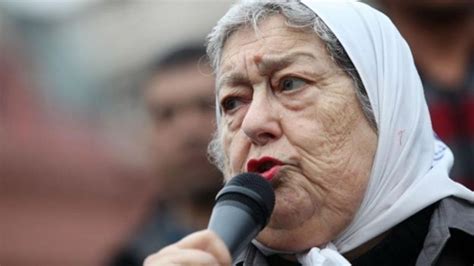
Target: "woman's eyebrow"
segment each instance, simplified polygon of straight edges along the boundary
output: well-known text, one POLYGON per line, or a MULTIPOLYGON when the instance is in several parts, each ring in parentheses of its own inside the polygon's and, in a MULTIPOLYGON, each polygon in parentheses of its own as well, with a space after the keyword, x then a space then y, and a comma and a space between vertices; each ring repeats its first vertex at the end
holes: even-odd
MULTIPOLYGON (((289 66, 298 60, 303 58, 307 60, 314 60, 315 58, 313 54, 306 52, 295 52, 290 54, 282 55, 267 55, 263 56, 261 60, 257 63, 257 67, 260 75, 265 76, 289 66)), ((235 71, 223 75, 217 80, 216 85, 218 90, 224 85, 228 86, 233 87, 240 85, 248 85, 250 82, 246 75, 237 71, 235 71)))
POLYGON ((228 86, 233 87, 244 84, 249 84, 250 82, 247 77, 247 76, 239 72, 232 72, 228 74, 226 74, 218 79, 217 82, 216 86, 218 90, 224 85, 224 84, 228 86))
POLYGON ((260 75, 265 76, 282 69, 292 64, 296 61, 304 57, 312 59, 315 59, 311 53, 305 52, 296 52, 284 55, 279 55, 263 56, 261 60, 257 65, 260 75))

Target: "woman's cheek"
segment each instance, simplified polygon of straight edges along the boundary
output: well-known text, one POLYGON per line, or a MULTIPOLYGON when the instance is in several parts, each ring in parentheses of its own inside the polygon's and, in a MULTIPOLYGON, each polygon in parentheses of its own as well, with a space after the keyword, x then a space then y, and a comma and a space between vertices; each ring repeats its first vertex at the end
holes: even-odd
POLYGON ((230 178, 235 175, 239 173, 242 167, 243 155, 242 146, 236 135, 238 135, 234 132, 229 132, 224 138, 224 150, 226 163, 228 171, 227 171, 226 175, 230 178))

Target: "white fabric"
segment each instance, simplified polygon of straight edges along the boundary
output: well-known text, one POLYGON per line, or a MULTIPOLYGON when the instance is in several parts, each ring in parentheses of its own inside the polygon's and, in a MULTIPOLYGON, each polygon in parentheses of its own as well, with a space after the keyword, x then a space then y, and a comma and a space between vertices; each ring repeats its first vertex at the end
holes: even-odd
POLYGON ((313 247, 308 253, 296 255, 298 260, 303 266, 309 265, 307 266, 347 266, 351 265, 337 250, 335 246, 330 242, 326 247, 322 249, 315 247, 313 247))
MULTIPOLYGON (((314 11, 328 26, 334 33, 345 49, 355 66, 367 91, 374 113, 378 129, 378 145, 369 184, 363 201, 351 224, 332 242, 340 253, 349 251, 380 234, 429 205, 443 198, 452 195, 474 202, 474 193, 468 189, 450 179, 448 174, 453 162, 453 155, 447 146, 435 137, 432 127, 419 76, 416 70, 409 47, 392 23, 385 15, 360 2, 351 2, 315 1, 303 0, 302 2, 314 11)), ((324 264, 306 264, 310 265, 326 265, 324 264)))
POLYGON ((266 246, 255 239, 251 241, 255 247, 265 256, 268 256, 276 254, 285 255, 296 255, 297 260, 304 266, 346 266, 351 265, 338 251, 336 247, 332 243, 328 243, 325 247, 320 248, 316 247, 311 248, 308 252, 306 252, 299 254, 295 254, 294 252, 290 252, 286 251, 273 249, 266 246))

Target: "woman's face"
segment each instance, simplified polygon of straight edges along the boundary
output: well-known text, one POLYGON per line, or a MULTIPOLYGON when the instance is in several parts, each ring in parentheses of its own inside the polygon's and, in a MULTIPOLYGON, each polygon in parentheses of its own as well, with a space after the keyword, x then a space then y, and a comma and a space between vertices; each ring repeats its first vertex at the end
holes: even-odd
POLYGON ((223 148, 224 148, 227 180, 242 172, 258 172, 271 181, 276 193, 276 205, 269 223, 257 239, 268 246, 277 249, 300 251, 324 244, 335 238, 351 221, 362 200, 367 184, 376 148, 377 137, 366 120, 357 99, 353 82, 330 58, 322 41, 314 34, 296 30, 286 26, 284 18, 278 15, 267 18, 260 24, 258 34, 251 28, 244 28, 232 34, 224 46, 220 68, 217 74, 218 98, 223 114, 220 124, 223 148))

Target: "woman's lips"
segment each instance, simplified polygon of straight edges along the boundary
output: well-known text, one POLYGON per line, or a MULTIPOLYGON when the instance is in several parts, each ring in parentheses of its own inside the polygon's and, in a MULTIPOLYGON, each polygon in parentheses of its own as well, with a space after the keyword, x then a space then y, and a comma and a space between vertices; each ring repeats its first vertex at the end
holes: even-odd
POLYGON ((247 171, 257 173, 264 177, 266 180, 271 181, 278 172, 283 164, 282 162, 272 157, 271 157, 266 156, 259 159, 252 159, 248 161, 247 166, 247 171))
POLYGON ((274 177, 279 171, 281 167, 280 165, 276 165, 263 173, 261 173, 261 177, 262 175, 266 180, 271 181, 274 177))

